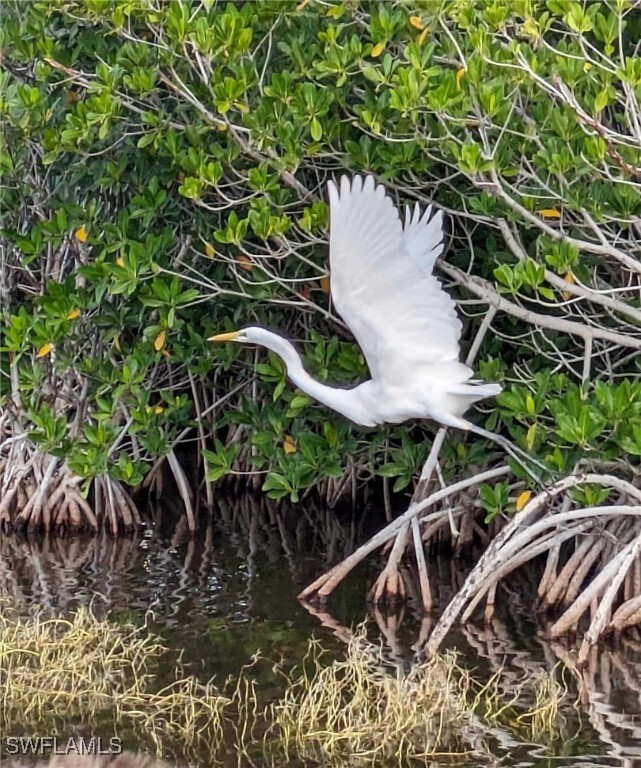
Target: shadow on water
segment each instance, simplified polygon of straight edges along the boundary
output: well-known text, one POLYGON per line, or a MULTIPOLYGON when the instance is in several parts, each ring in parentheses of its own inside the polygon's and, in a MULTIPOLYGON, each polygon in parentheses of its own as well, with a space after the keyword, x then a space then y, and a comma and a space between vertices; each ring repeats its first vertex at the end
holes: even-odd
MULTIPOLYGON (((296 599, 297 592, 320 572, 352 551, 373 523, 366 516, 339 521, 334 513, 303 506, 277 505, 247 496, 237 503, 220 500, 215 524, 203 521, 195 537, 190 537, 180 521, 171 529, 156 525, 130 537, 115 540, 105 534, 90 537, 0 537, 0 591, 53 616, 88 605, 96 615, 141 623, 149 610, 154 615, 150 625, 175 652, 181 652, 185 669, 201 679, 233 677, 258 654, 289 669, 302 661, 311 636, 319 637, 331 658, 340 656, 353 627, 367 618, 370 638, 380 643, 387 659, 408 670, 431 627, 411 601, 392 616, 364 608, 363 597, 378 571, 376 562, 361 567, 332 598, 326 611, 302 606, 296 599)), ((453 633, 449 643, 460 652, 466 665, 483 679, 498 671, 505 693, 516 690, 524 671, 552 671, 568 685, 562 734, 551 745, 524 744, 515 734, 498 730, 493 734, 497 765, 513 768, 556 766, 641 766, 641 644, 622 640, 616 648, 595 649, 587 668, 579 672, 574 669, 571 645, 543 641, 531 612, 533 583, 526 577, 503 588, 499 613, 490 626, 466 625, 453 633)), ((466 567, 444 558, 431 558, 429 574, 442 607, 463 583, 466 567)), ((266 701, 280 694, 278 675, 259 673, 258 688, 266 701)), ((135 750, 140 744, 132 733, 126 746, 135 750)))

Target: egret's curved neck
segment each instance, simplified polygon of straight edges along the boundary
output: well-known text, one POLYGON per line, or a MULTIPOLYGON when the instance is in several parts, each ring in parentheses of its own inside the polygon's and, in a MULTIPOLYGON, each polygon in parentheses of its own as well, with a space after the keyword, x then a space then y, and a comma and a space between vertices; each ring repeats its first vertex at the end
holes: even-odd
POLYGON ((374 426, 371 416, 363 407, 364 403, 360 391, 364 384, 351 389, 338 389, 321 383, 308 374, 304 368, 299 354, 291 343, 277 334, 265 331, 262 338, 258 343, 274 352, 282 359, 286 366, 287 373, 292 382, 304 392, 313 398, 359 424, 370 426, 374 426))

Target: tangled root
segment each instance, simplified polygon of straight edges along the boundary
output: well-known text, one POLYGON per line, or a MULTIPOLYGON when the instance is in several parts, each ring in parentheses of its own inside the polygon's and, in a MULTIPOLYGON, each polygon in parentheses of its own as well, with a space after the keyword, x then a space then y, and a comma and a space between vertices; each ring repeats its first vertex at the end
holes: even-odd
POLYGON ((440 618, 427 645, 428 654, 435 652, 443 638, 456 619, 466 622, 485 599, 485 620, 492 619, 497 586, 508 575, 534 558, 545 556, 548 560, 538 588, 538 610, 546 613, 554 609, 563 611, 546 633, 552 639, 583 629, 583 636, 577 659, 578 667, 586 663, 590 649, 601 638, 611 633, 617 634, 641 621, 641 491, 628 482, 610 475, 585 474, 568 476, 533 499, 508 523, 487 548, 467 578, 464 585, 440 618), (573 509, 568 493, 571 489, 587 483, 608 487, 620 493, 615 504, 573 509))
POLYGON ((129 531, 142 522, 137 506, 119 482, 106 476, 95 479, 93 486, 93 507, 80 491, 81 478, 76 475, 64 461, 41 450, 33 445, 25 434, 5 438, 0 444, 0 529, 4 531, 57 531, 89 529, 95 532, 103 522, 115 536, 120 530, 129 531))
POLYGON ((141 525, 141 516, 135 503, 119 482, 105 475, 101 477, 97 477, 94 482, 94 504, 98 520, 102 518, 112 534, 117 535, 123 528, 126 533, 141 525))
POLYGON ((40 530, 70 529, 75 530, 88 526, 93 530, 97 530, 98 524, 96 516, 78 488, 81 479, 73 474, 69 468, 56 457, 35 450, 19 471, 11 471, 7 463, 0 465, 0 481, 2 489, 2 499, 0 503, 0 525, 4 531, 17 530, 35 531, 40 530))
MULTIPOLYGON (((427 657, 434 654, 455 622, 467 622, 480 610, 486 622, 493 619, 498 588, 510 574, 536 558, 548 558, 538 588, 538 608, 541 613, 562 612, 547 632, 552 640, 571 632, 583 631, 577 665, 585 664, 591 647, 608 634, 618 634, 641 623, 641 490, 631 483, 612 475, 593 473, 568 475, 529 501, 521 512, 499 528, 452 601, 445 608, 424 648, 427 657), (570 491, 585 484, 600 486, 617 494, 614 503, 576 509, 570 491)), ((395 539, 387 564, 369 596, 376 605, 385 597, 388 603, 407 597, 400 564, 408 549, 414 548, 420 588, 420 601, 425 612, 430 614, 433 604, 423 546, 429 546, 448 524, 452 533, 457 519, 468 512, 468 503, 462 503, 454 507, 438 505, 457 493, 499 474, 499 470, 488 471, 435 492, 421 502, 414 502, 402 516, 392 521, 338 564, 317 579, 298 595, 301 600, 323 603, 335 588, 367 555, 395 539)), ((468 539, 476 529, 473 518, 468 515, 469 536, 463 524, 456 529, 458 537, 468 539)))

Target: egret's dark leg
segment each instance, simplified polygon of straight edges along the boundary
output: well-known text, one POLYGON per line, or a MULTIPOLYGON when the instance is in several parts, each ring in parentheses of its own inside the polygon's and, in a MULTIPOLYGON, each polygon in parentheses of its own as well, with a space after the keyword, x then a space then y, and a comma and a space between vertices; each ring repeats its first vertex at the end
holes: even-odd
POLYGON ((528 462, 533 464, 545 472, 550 472, 549 468, 517 447, 510 441, 502 436, 484 429, 465 419, 446 412, 437 413, 433 411, 430 416, 443 425, 474 433, 486 439, 491 440, 501 446, 525 471, 536 483, 539 487, 544 488, 545 486, 540 477, 528 466, 528 462))
POLYGON ((506 438, 501 435, 486 430, 473 424, 469 423, 468 430, 480 436, 493 441, 502 447, 526 472, 542 489, 546 486, 538 475, 528 466, 528 462, 533 464, 545 472, 550 472, 549 468, 519 448, 506 438))

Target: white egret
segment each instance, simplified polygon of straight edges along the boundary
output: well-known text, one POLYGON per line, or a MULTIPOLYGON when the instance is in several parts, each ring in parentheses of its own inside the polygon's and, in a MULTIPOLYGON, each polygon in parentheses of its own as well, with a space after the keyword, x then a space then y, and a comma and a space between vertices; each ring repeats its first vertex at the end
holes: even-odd
POLYGON ((463 417, 472 403, 501 393, 499 383, 484 383, 475 379, 473 370, 459 360, 461 325, 453 302, 433 273, 435 261, 443 250, 443 216, 441 210, 434 213, 431 204, 422 212, 417 203, 413 211, 407 206, 403 224, 392 200, 372 176, 342 176, 339 186, 329 182, 330 220, 330 277, 333 303, 360 345, 372 378, 350 389, 336 388, 317 381, 307 373, 294 346, 280 335, 261 327, 253 326, 213 336, 208 340, 216 342, 230 341, 262 345, 275 353, 284 361, 289 378, 302 391, 361 426, 368 427, 417 419, 431 419, 445 426, 472 431, 497 441, 513 455, 504 438, 482 429, 463 417))

